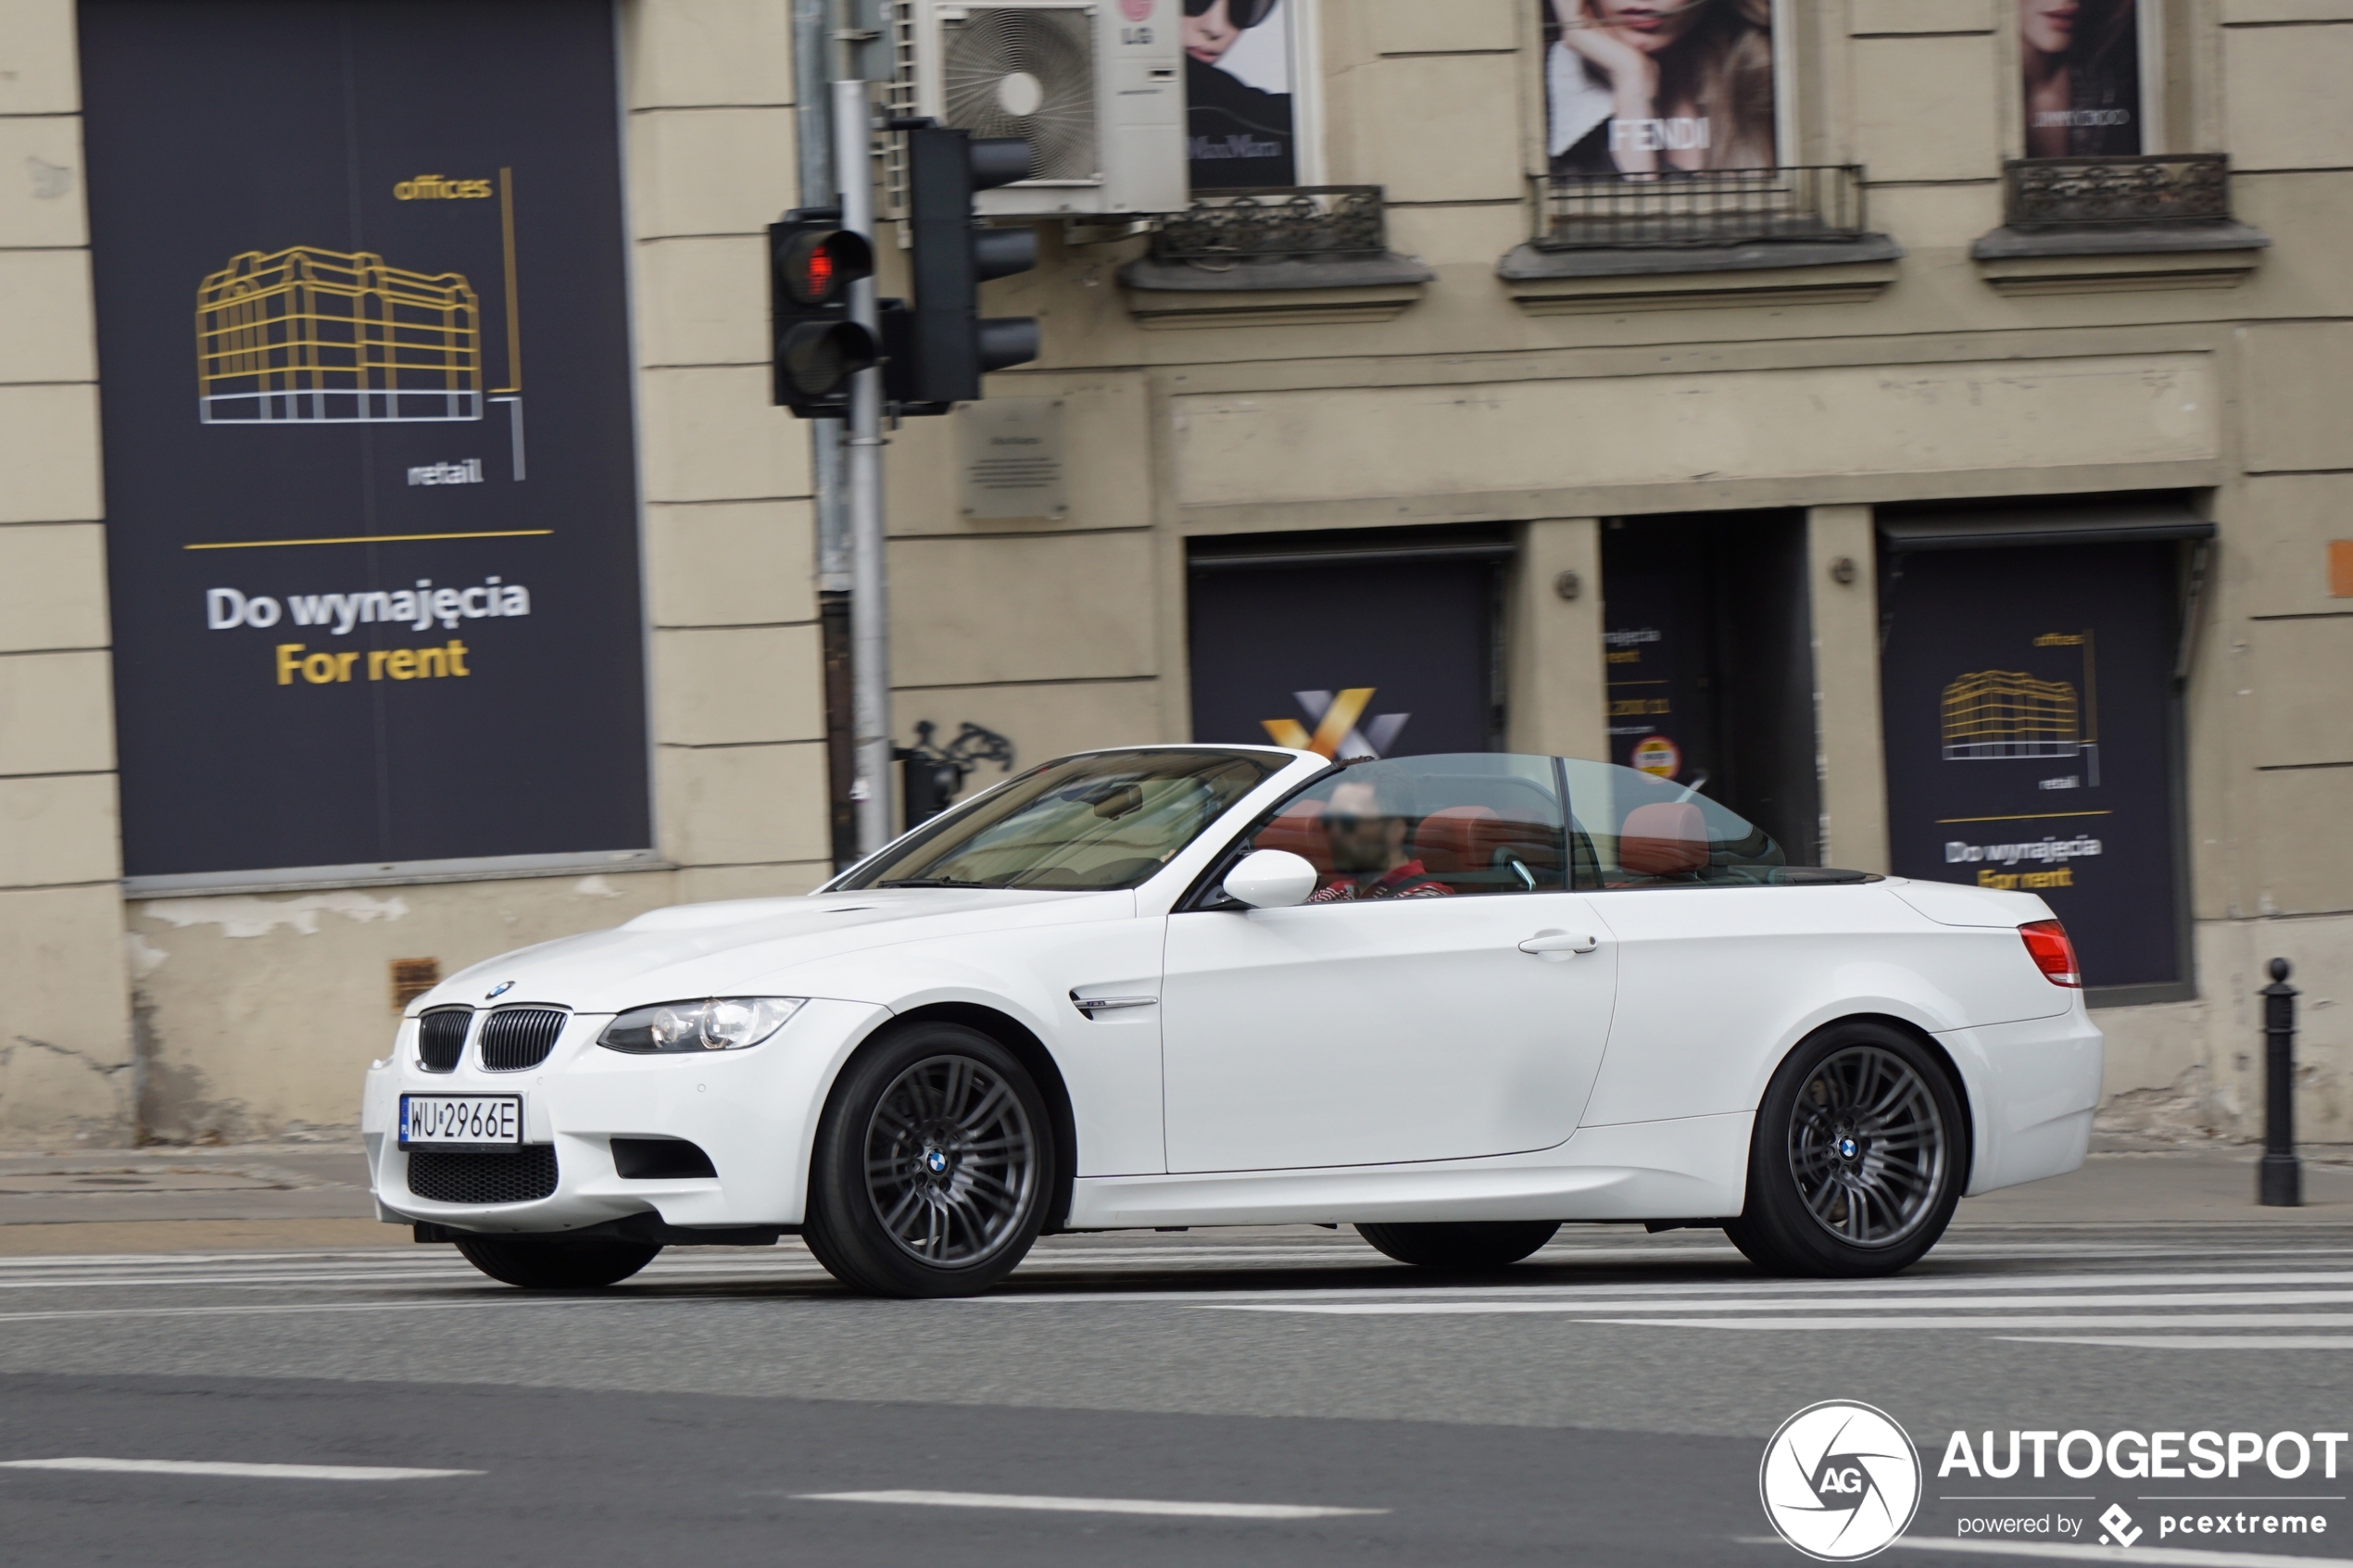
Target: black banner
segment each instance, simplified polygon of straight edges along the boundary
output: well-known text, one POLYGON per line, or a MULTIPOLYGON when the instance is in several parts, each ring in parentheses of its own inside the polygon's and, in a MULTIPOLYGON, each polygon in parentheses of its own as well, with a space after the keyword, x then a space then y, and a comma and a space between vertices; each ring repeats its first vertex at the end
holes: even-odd
POLYGON ((1190 678, 1195 741, 1293 745, 1333 756, 1394 756, 1484 751, 1495 748, 1492 620, 1497 568, 1487 560, 1197 569, 1190 579, 1190 678))
POLYGON ((2036 893, 2047 901, 2073 936, 2088 987, 2163 985, 2186 980, 2179 922, 2171 693, 2176 546, 2165 543, 1918 551, 1898 556, 1881 606, 1890 617, 1881 671, 1893 866, 1899 875, 2036 893))
POLYGON ((81 37, 98 332, 126 872, 133 876, 634 849, 650 842, 612 12, 604 0, 83 1, 81 37))

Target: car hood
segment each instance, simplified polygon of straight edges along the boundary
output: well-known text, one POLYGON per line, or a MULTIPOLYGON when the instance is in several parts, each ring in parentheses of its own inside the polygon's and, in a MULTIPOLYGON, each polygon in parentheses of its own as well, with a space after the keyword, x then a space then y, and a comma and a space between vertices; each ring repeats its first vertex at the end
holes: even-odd
POLYGON ((887 1002, 887 997, 847 995, 825 985, 828 962, 883 947, 950 938, 970 933, 1133 917, 1136 895, 1127 891, 1101 893, 900 888, 674 906, 648 912, 616 928, 567 937, 506 954, 454 974, 412 1005, 411 1012, 453 1004, 502 1005, 534 1002, 560 1005, 584 1013, 607 1013, 656 1002, 716 995, 784 994, 887 1002))

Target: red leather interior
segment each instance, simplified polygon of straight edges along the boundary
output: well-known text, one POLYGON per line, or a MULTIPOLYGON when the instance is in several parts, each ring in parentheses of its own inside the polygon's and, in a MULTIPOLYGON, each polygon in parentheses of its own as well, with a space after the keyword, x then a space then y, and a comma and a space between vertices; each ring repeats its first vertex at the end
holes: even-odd
POLYGON ((1319 799, 1306 799, 1294 802, 1259 831, 1252 843, 1255 849, 1279 849, 1301 855, 1311 862, 1320 873, 1329 873, 1333 869, 1327 831, 1321 820, 1327 803, 1319 799))
POLYGON ((1414 851, 1430 875, 1443 879, 1464 872, 1489 870, 1495 851, 1514 836, 1493 809, 1483 805, 1443 808, 1423 819, 1416 835, 1414 851))
POLYGON ((1659 802, 1640 806, 1629 812, 1619 831, 1618 859, 1622 870, 1641 875, 1658 876, 1678 875, 1704 869, 1708 864, 1708 848, 1704 818, 1698 807, 1688 802, 1659 802))

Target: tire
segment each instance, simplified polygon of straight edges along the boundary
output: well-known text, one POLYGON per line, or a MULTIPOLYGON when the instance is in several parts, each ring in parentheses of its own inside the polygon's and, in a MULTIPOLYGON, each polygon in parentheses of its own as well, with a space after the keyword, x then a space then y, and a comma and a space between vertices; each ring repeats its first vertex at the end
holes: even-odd
POLYGON ((662 1250, 659 1245, 613 1240, 573 1240, 538 1236, 472 1236, 456 1241, 457 1249, 482 1273, 503 1283, 527 1289, 589 1289, 605 1287, 633 1275, 648 1265, 662 1250))
POLYGON ((1057 1173, 1051 1120, 1042 1094, 1018 1059, 990 1036, 961 1024, 919 1022, 885 1032, 852 1059, 837 1084, 818 1129, 802 1238, 827 1271, 851 1289, 900 1298, 973 1295, 998 1284, 1018 1265, 1039 1234, 1057 1173))
POLYGON ((1560 1222, 1497 1222, 1357 1224, 1354 1228, 1375 1248, 1399 1261, 1426 1268, 1466 1272, 1500 1269, 1527 1258, 1546 1244, 1560 1228, 1560 1222))
POLYGON ((1866 1277, 1895 1273, 1918 1261, 1942 1237, 1960 1197, 1966 1161, 1967 1124, 1947 1071, 1916 1038, 1885 1024, 1856 1022, 1829 1025, 1799 1044, 1777 1071, 1759 1109, 1753 1135, 1745 1210, 1723 1229, 1742 1252, 1768 1273, 1806 1277, 1866 1277))

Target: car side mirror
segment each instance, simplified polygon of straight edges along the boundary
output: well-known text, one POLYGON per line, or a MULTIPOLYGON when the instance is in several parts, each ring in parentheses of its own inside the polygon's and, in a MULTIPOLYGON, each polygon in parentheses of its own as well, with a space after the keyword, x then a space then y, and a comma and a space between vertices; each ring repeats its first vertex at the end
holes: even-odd
POLYGON ((1222 888, 1230 897, 1252 908, 1283 908, 1303 904, 1315 889, 1318 874, 1313 864, 1299 854, 1278 849, 1258 849, 1244 857, 1223 880, 1222 888))

